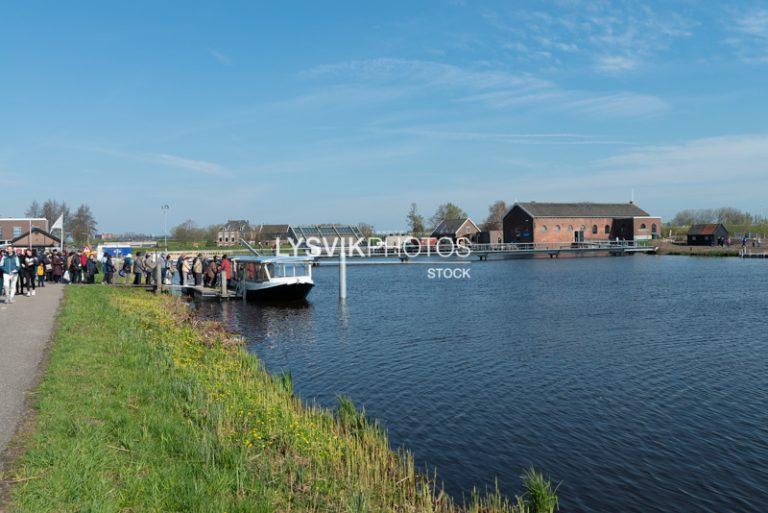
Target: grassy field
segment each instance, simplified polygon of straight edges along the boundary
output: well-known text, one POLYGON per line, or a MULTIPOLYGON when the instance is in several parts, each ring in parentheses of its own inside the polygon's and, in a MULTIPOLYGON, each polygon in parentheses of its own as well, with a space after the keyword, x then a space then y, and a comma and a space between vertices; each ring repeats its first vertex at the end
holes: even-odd
POLYGON ((67 291, 52 346, 49 367, 35 397, 36 419, 23 441, 27 449, 2 478, 11 485, 11 512, 215 512, 304 511, 339 512, 552 512, 558 506, 555 491, 547 478, 531 470, 522 474, 522 496, 509 500, 495 492, 476 494, 460 505, 436 487, 434 481, 415 471, 412 458, 406 451, 390 451, 384 432, 346 399, 333 412, 305 405, 293 395, 290 376, 272 376, 242 348, 240 340, 213 323, 196 320, 182 302, 137 290, 70 286, 67 291))

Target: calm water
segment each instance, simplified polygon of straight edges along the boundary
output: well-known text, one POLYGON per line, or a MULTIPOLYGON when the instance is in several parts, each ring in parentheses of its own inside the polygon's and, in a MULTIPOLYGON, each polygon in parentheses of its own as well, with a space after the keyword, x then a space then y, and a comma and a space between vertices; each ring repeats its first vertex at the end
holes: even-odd
POLYGON ((564 511, 641 512, 655 511, 762 512, 768 507, 768 337, 765 321, 768 310, 768 261, 641 256, 633 257, 473 262, 470 280, 427 280, 427 267, 417 265, 348 268, 349 300, 343 309, 337 301, 337 268, 315 269, 316 286, 306 308, 264 307, 248 304, 201 305, 201 309, 244 334, 270 371, 291 370, 299 395, 332 407, 338 394, 348 395, 384 424, 394 445, 407 445, 422 466, 435 466, 449 491, 458 495, 476 485, 492 484, 495 476, 506 493, 519 492, 519 473, 532 464, 562 483, 559 494, 564 511))

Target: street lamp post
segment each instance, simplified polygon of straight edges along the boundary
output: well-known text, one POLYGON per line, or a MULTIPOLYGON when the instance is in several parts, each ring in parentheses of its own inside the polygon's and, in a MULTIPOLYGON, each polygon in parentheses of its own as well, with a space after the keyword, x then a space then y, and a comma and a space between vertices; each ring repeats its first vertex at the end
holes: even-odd
POLYGON ((161 209, 163 213, 163 226, 164 242, 165 250, 166 254, 168 252, 167 239, 167 214, 169 209, 169 205, 166 204, 161 207, 161 209))

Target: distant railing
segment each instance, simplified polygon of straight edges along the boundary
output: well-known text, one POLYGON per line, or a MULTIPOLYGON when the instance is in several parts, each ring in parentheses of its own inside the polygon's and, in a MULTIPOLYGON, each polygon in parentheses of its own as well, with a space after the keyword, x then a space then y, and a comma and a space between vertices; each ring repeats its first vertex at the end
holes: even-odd
POLYGON ((471 252, 484 252, 482 253, 505 252, 556 251, 576 249, 622 249, 640 247, 637 241, 583 241, 579 242, 559 243, 504 243, 474 244, 470 245, 471 252))

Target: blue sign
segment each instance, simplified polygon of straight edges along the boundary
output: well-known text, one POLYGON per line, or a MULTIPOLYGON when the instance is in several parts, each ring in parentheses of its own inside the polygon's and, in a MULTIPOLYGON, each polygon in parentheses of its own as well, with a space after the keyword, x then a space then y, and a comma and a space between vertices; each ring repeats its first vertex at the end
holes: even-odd
POLYGON ((103 253, 109 255, 113 258, 121 258, 128 254, 132 254, 132 248, 128 246, 123 247, 103 247, 103 253))

